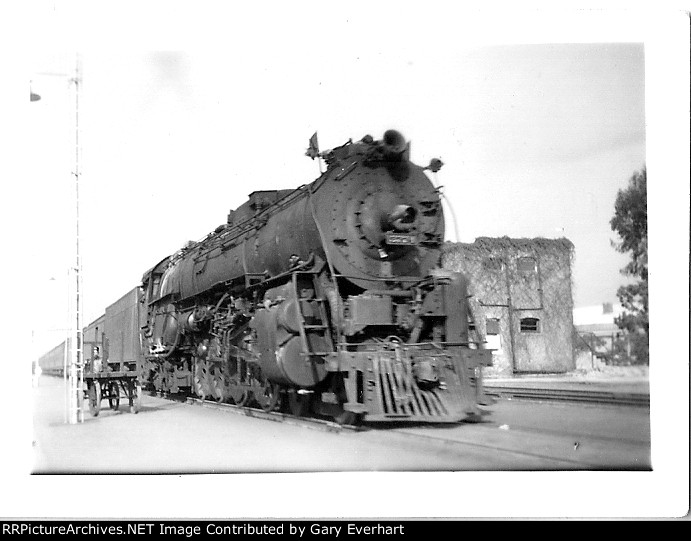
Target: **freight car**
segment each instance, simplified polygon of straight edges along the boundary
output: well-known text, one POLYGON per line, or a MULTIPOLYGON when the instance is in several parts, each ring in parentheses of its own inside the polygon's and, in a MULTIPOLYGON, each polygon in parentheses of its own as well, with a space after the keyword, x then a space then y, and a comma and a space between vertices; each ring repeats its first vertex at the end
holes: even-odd
MULTIPOLYGON (((131 412, 138 413, 141 406, 142 389, 139 375, 141 353, 139 338, 139 322, 137 318, 141 296, 141 289, 137 287, 106 308, 106 312, 83 329, 83 384, 80 390, 87 402, 90 412, 94 417, 100 413, 102 400, 107 400, 110 408, 114 410, 119 410, 121 398, 128 399, 131 412)), ((38 359, 42 374, 63 376, 65 372, 64 368, 72 362, 70 356, 72 349, 68 342, 63 342, 38 359)))
POLYGON ((115 410, 119 408, 121 398, 127 399, 131 413, 138 413, 141 407, 142 389, 140 381, 141 351, 139 337, 139 305, 141 301, 141 289, 137 287, 127 293, 114 303, 106 308, 105 313, 84 330, 84 354, 85 364, 84 377, 90 412, 95 416, 99 414, 102 400, 107 400, 111 409, 115 410))
POLYGON ((64 369, 66 361, 66 344, 63 342, 41 356, 38 363, 42 374, 57 376, 64 376, 64 369))
MULTIPOLYGON (((226 224, 164 259, 143 274, 139 298, 119 323, 131 341, 137 325, 136 364, 131 366, 148 388, 163 393, 191 393, 203 398, 271 411, 286 409, 297 415, 320 414, 348 424, 359 420, 452 422, 479 417, 478 405, 488 402, 482 386, 482 368, 491 364, 491 352, 470 341, 467 284, 464 275, 440 269, 441 246, 444 238, 444 217, 439 193, 424 172, 440 166, 436 159, 426 169, 409 161, 410 146, 398 131, 388 130, 381 141, 368 136, 320 154, 328 168, 315 181, 292 190, 254 191, 243 205, 229 213, 226 224)), ((107 313, 105 335, 111 351, 118 338, 107 328, 107 313)))

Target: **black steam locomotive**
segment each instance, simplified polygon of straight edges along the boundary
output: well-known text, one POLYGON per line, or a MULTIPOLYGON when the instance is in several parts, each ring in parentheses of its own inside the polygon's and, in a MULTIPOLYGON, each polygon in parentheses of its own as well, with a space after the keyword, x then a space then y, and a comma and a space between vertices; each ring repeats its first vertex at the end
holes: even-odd
POLYGON ((255 191, 241 207, 229 213, 227 223, 202 240, 159 262, 142 279, 146 319, 142 328, 143 346, 150 384, 158 391, 176 392, 190 388, 201 397, 243 405, 257 405, 268 411, 286 407, 299 416, 311 411, 343 422, 387 420, 455 421, 478 414, 477 404, 484 400, 480 368, 491 363, 490 351, 473 348, 469 343, 466 282, 462 275, 439 269, 444 222, 440 196, 421 167, 409 162, 409 146, 400 133, 390 129, 379 142, 367 136, 357 143, 349 142, 322 155, 329 167, 315 182, 293 190, 255 191))
POLYGON ((127 314, 140 333, 129 348, 114 343, 124 343, 106 311, 105 334, 100 347, 109 362, 127 350, 138 349, 136 362, 143 385, 162 393, 192 392, 200 397, 268 411, 286 409, 296 415, 322 415, 347 424, 358 420, 453 422, 477 417, 486 398, 482 386, 482 367, 491 364, 491 353, 469 340, 467 285, 463 275, 439 268, 445 226, 440 195, 421 168, 409 161, 409 146, 400 133, 390 129, 379 142, 368 136, 320 154, 329 167, 316 181, 292 190, 255 191, 243 205, 229 213, 227 222, 199 242, 191 243, 146 271, 127 311, 112 309, 113 314, 127 314))

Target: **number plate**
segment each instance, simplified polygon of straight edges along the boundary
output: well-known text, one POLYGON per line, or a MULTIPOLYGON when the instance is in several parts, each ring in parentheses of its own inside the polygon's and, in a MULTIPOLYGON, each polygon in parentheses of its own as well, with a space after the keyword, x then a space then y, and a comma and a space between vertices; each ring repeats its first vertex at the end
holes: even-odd
POLYGON ((416 235, 408 234, 386 233, 386 243, 389 245, 417 245, 417 239, 416 235))

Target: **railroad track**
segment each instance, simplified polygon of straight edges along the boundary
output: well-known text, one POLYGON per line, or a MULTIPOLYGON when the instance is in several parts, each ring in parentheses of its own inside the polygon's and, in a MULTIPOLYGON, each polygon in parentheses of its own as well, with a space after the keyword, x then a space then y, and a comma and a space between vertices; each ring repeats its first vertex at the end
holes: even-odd
POLYGON ((602 404, 628 406, 649 407, 650 403, 649 395, 634 393, 623 393, 607 391, 569 389, 545 389, 505 386, 489 386, 484 389, 487 395, 503 398, 534 400, 575 402, 601 405, 602 404))
MULTIPOLYGON (((588 390, 564 389, 541 389, 505 386, 486 387, 486 393, 492 397, 539 401, 550 401, 604 405, 649 407, 649 396, 643 394, 588 390)), ((336 422, 310 417, 299 417, 279 412, 266 412, 262 410, 238 406, 226 403, 218 403, 212 400, 202 400, 198 398, 189 397, 184 401, 189 404, 228 412, 234 414, 331 432, 339 432, 346 431, 353 432, 371 429, 370 425, 340 425, 336 422)))
MULTIPOLYGON (((368 424, 361 426, 339 425, 332 421, 294 416, 289 414, 259 410, 189 397, 184 400, 185 404, 306 428, 334 433, 358 435, 375 444, 385 443, 408 449, 420 449, 453 454, 486 454, 491 452, 507 469, 570 470, 597 470, 603 468, 649 470, 649 443, 600 436, 587 433, 572 433, 560 430, 536 430, 519 426, 503 429, 490 419, 481 423, 459 423, 456 427, 445 423, 441 431, 439 425, 412 423, 406 425, 368 424)), ((648 402, 640 395, 632 394, 577 390, 573 391, 517 388, 513 387, 495 387, 486 390, 491 395, 534 400, 559 400, 571 402, 588 402, 594 404, 633 404, 641 406, 648 402)))

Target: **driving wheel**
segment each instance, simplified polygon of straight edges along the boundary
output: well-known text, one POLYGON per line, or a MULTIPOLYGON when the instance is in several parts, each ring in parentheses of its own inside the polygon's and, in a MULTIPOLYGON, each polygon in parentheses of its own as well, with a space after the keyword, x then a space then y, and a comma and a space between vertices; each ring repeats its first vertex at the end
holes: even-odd
POLYGON ((256 397, 257 401, 262 409, 267 412, 270 412, 279 409, 281 402, 281 391, 279 386, 267 380, 263 384, 261 392, 256 397))

